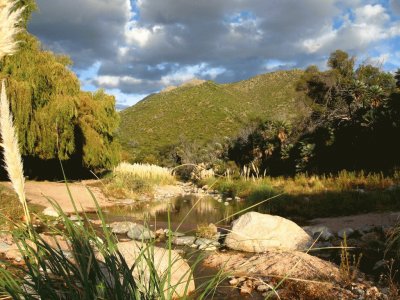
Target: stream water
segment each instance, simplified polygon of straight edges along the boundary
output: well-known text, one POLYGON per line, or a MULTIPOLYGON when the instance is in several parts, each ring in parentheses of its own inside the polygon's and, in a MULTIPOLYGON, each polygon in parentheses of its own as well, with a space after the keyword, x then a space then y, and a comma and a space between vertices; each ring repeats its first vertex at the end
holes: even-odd
POLYGON ((211 197, 205 197, 199 198, 192 196, 186 196, 182 197, 178 197, 169 201, 159 201, 147 203, 137 203, 132 205, 116 206, 104 210, 107 222, 116 221, 138 221, 147 222, 151 227, 164 228, 168 228, 168 222, 170 223, 170 227, 174 230, 178 229, 185 232, 190 232, 196 229, 198 224, 207 224, 211 223, 216 224, 220 227, 225 227, 229 225, 233 219, 237 218, 237 213, 247 208, 250 204, 243 201, 239 202, 234 200, 230 201, 227 205, 223 202, 219 202, 211 197))

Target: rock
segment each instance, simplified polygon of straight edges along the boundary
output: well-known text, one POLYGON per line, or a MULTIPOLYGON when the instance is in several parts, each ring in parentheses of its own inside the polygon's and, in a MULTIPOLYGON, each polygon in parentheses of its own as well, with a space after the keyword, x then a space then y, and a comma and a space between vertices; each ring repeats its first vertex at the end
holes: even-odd
POLYGON ((71 215, 69 218, 69 220, 75 222, 79 222, 77 221, 81 222, 83 221, 83 217, 82 219, 79 215, 71 215))
POLYGON ((253 285, 251 281, 252 280, 248 280, 241 286, 240 290, 240 294, 244 295, 249 294, 251 294, 253 290, 253 285))
POLYGON ((379 269, 383 269, 387 264, 385 260, 383 259, 378 261, 374 264, 373 269, 373 271, 375 271, 379 269))
POLYGON ((130 230, 135 227, 136 223, 126 221, 124 222, 115 222, 111 224, 110 225, 112 233, 119 234, 125 234, 130 230))
POLYGON ((134 227, 130 228, 128 232, 127 231, 127 236, 132 239, 137 240, 147 240, 151 239, 155 237, 155 234, 150 230, 144 226, 140 224, 135 224, 134 222, 134 227))
POLYGON ((156 268, 157 273, 161 281, 165 278, 164 297, 169 299, 168 292, 173 288, 173 299, 183 298, 195 290, 195 285, 190 267, 186 261, 175 251, 156 247, 145 250, 148 247, 144 244, 139 242, 131 241, 132 242, 120 243, 117 244, 118 249, 124 258, 128 266, 131 267, 135 264, 136 265, 133 271, 133 275, 136 279, 140 278, 142 285, 146 287, 149 286, 149 281, 150 271, 146 259, 136 260, 141 255, 146 255, 147 251, 151 250, 154 254, 153 265, 152 267, 156 268), (169 269, 170 270, 171 276, 170 286, 169 288, 167 278, 169 269), (171 257, 172 264, 168 267, 169 261, 169 257, 171 257), (185 295, 185 289, 187 292, 185 295))
POLYGON ((44 209, 42 213, 45 215, 45 216, 58 218, 60 216, 58 212, 52 207, 48 207, 44 209))
POLYGON ((328 227, 324 226, 306 226, 302 228, 314 238, 312 239, 317 239, 319 236, 319 239, 323 241, 327 241, 333 239, 334 237, 333 233, 332 233, 328 227))
POLYGON ((218 248, 216 246, 212 245, 201 245, 197 248, 200 250, 207 251, 216 251, 218 248))
POLYGON ((270 289, 269 286, 265 285, 266 284, 262 284, 257 286, 257 291, 262 293, 268 291, 270 289))
POLYGON ((294 251, 270 250, 265 253, 259 253, 251 255, 245 253, 225 252, 227 253, 217 252, 210 255, 204 260, 204 265, 207 267, 222 268, 222 270, 228 272, 234 276, 238 276, 257 277, 284 277, 289 275, 289 277, 304 280, 314 280, 332 282, 341 282, 341 277, 338 267, 332 263, 302 252, 294 251))
POLYGON ((172 243, 175 245, 185 245, 189 246, 193 244, 195 242, 196 238, 193 236, 183 236, 181 237, 175 237, 172 239, 172 243))
POLYGON ((374 226, 369 225, 365 225, 367 226, 363 226, 362 228, 357 229, 357 231, 360 235, 364 235, 364 234, 372 232, 375 229, 374 226))
POLYGON ((354 233, 355 231, 351 228, 343 228, 345 229, 340 229, 338 232, 338 236, 343 239, 345 235, 347 239, 348 238, 351 237, 354 233))
POLYGON ((155 235, 160 238, 161 237, 165 237, 166 234, 165 233, 164 229, 161 228, 155 231, 155 235))
POLYGON ((232 249, 237 250, 251 252, 263 252, 272 249, 297 250, 304 250, 311 244, 312 240, 310 236, 305 231, 292 221, 276 216, 254 212, 250 212, 243 215, 233 223, 232 230, 226 237, 225 242, 226 246, 232 249))
POLYGON ((4 242, 0 242, 0 253, 6 253, 9 249, 10 251, 11 246, 8 244, 4 242))
POLYGON ((201 246, 216 246, 216 247, 220 246, 220 243, 217 241, 205 238, 197 238, 195 242, 196 245, 201 246))
POLYGON ((239 283, 239 280, 236 278, 234 278, 230 280, 229 283, 230 285, 235 286, 239 283))
POLYGON ((173 232, 172 235, 176 237, 182 237, 186 235, 183 233, 177 232, 173 232))

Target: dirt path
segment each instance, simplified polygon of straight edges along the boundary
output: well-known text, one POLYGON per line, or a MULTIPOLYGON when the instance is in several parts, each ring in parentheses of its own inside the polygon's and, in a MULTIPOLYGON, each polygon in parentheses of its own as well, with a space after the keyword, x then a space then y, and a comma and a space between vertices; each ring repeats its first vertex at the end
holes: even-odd
MULTIPOLYGON (((33 204, 47 207, 51 206, 47 198, 49 198, 57 202, 61 207, 65 213, 73 213, 74 209, 65 183, 50 182, 44 181, 45 182, 27 181, 25 186, 26 196, 30 204, 33 204)), ((78 211, 94 211, 96 207, 92 197, 86 187, 83 183, 78 182, 76 183, 70 183, 69 186, 70 190, 77 207, 78 211)), ((94 195, 97 201, 101 207, 113 206, 113 202, 108 201, 99 188, 90 187, 90 190, 94 195)), ((11 188, 11 183, 2 182, 1 184, 7 185, 11 188)))

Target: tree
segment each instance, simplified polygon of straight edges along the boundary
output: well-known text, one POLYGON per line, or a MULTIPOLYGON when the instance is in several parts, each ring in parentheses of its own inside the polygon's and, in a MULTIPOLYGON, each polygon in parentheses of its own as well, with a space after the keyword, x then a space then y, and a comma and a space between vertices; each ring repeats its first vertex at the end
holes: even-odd
POLYGON ((398 69, 395 74, 396 84, 397 87, 400 88, 400 69, 398 69))
POLYGON ((118 147, 114 139, 114 133, 118 125, 119 117, 115 110, 115 99, 101 91, 95 93, 81 92, 78 78, 67 68, 71 63, 68 57, 56 55, 49 51, 43 51, 37 38, 23 32, 20 36, 20 49, 16 54, 0 62, 0 79, 5 78, 8 86, 8 94, 12 107, 12 111, 18 130, 21 152, 27 158, 35 158, 45 161, 55 159, 68 160, 73 158, 80 161, 81 166, 97 170, 112 167, 118 160, 118 147))

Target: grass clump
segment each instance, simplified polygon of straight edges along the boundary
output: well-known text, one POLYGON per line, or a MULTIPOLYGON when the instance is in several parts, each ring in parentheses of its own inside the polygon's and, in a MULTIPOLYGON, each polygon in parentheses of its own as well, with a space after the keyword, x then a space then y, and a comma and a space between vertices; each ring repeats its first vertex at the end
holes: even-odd
POLYGON ((24 213, 20 203, 15 193, 10 189, 0 184, 0 229, 5 229, 11 226, 16 222, 22 219, 24 213))
POLYGON ((147 164, 141 164, 137 163, 133 164, 122 162, 116 167, 114 169, 110 177, 106 182, 104 190, 107 195, 117 198, 135 197, 138 193, 150 194, 154 186, 173 184, 177 181, 169 169, 155 165, 147 164))
POLYGON ((155 165, 149 164, 138 164, 140 163, 131 164, 123 162, 113 169, 113 174, 117 176, 130 176, 133 178, 145 180, 151 184, 158 185, 172 184, 176 181, 170 170, 166 168, 155 165))

